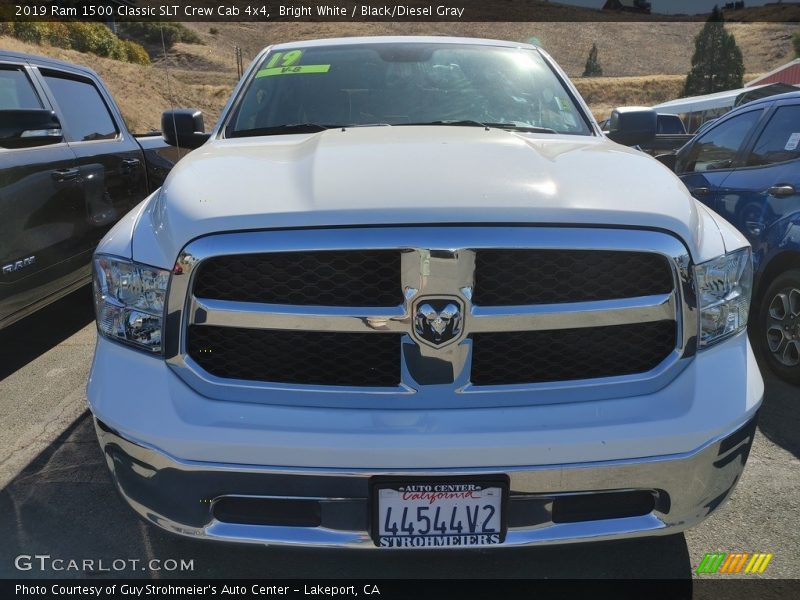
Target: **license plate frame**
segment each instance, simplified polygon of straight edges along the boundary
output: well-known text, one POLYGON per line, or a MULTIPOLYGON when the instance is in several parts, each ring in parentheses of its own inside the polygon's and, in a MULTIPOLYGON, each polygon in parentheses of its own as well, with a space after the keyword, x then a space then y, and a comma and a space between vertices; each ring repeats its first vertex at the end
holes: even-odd
MULTIPOLYGON (((370 495, 369 502, 370 515, 369 520, 369 532, 374 544, 378 547, 386 547, 381 545, 381 537, 390 537, 396 539, 413 537, 411 536, 382 536, 380 532, 380 490, 389 488, 397 490, 413 485, 426 485, 435 486, 439 484, 454 485, 473 485, 478 486, 482 489, 493 488, 500 488, 501 492, 499 522, 500 520, 499 543, 468 544, 389 546, 389 548, 437 548, 441 549, 454 548, 484 548, 502 545, 505 541, 508 527, 508 506, 510 482, 509 477, 503 474, 473 475, 467 475, 459 476, 403 476, 399 477, 389 476, 378 476, 371 478, 369 491, 370 495)), ((474 533, 446 534, 436 536, 426 536, 432 538, 478 535, 488 535, 484 532, 474 533)))

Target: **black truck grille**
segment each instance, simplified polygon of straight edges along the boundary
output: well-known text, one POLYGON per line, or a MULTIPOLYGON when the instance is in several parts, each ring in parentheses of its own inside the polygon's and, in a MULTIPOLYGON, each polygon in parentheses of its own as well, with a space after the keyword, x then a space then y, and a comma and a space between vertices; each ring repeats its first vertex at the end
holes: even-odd
POLYGON ((476 305, 491 306, 505 306, 593 301, 671 293, 673 287, 673 275, 668 260, 661 255, 645 252, 522 249, 487 249, 477 251, 473 301, 476 305))
POLYGON ((389 334, 338 333, 303 331, 283 331, 192 325, 188 328, 187 345, 188 354, 206 371, 218 377, 280 383, 385 387, 398 385, 400 381, 400 335, 389 334))
POLYGON ((474 334, 471 379, 474 385, 524 384, 587 379, 646 372, 660 364, 676 347, 676 324, 673 320, 626 325, 560 330, 474 334))
POLYGON ((195 279, 194 294, 200 298, 235 301, 301 305, 386 307, 400 305, 403 300, 400 277, 400 250, 377 250, 349 251, 290 252, 219 256, 208 259, 201 264, 195 279))

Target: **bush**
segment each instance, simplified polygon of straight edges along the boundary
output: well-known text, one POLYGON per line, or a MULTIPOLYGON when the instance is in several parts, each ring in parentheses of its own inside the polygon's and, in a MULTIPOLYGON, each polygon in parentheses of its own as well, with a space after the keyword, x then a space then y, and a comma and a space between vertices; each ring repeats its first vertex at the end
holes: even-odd
POLYGON ((196 44, 202 44, 202 41, 196 32, 179 23, 127 22, 118 23, 118 30, 122 36, 157 46, 162 46, 162 31, 163 33, 163 43, 169 50, 177 42, 196 44))
POLYGON ((219 34, 219 30, 217 28, 213 27, 212 26, 209 30, 209 34, 213 35, 217 35, 219 34))
POLYGON ((14 36, 25 42, 37 44, 41 44, 48 40, 49 34, 48 27, 48 23, 44 22, 30 22, 22 21, 14 24, 14 36))
POLYGON ((72 48, 71 34, 69 26, 63 22, 49 22, 47 25, 49 29, 48 36, 48 41, 51 45, 62 48, 72 48))
POLYGON ((145 65, 150 64, 150 59, 148 53, 141 45, 129 40, 120 41, 125 51, 126 61, 131 63, 145 65))
POLYGON ((87 22, 74 22, 69 24, 72 34, 71 39, 73 48, 79 51, 92 53, 101 56, 109 56, 113 47, 119 40, 110 29, 101 23, 87 22))
POLYGON ((583 77, 597 77, 603 75, 603 71, 598 59, 598 50, 596 44, 593 44, 588 57, 583 74, 583 77))
POLYGON ((94 38, 96 46, 93 52, 100 56, 105 57, 114 58, 119 55, 117 51, 120 41, 108 27, 100 23, 94 23, 91 25, 95 26, 95 33, 94 38))
POLYGON ((179 23, 175 23, 171 25, 176 25, 180 31, 180 41, 186 43, 192 44, 203 45, 202 39, 200 37, 195 31, 188 28, 179 23))
POLYGON ((76 50, 122 61, 145 65, 150 63, 149 55, 142 46, 132 41, 125 41, 118 38, 108 27, 101 23, 80 21, 76 22, 21 22, 12 23, 0 23, 0 34, 11 35, 23 41, 36 44, 48 43, 57 47, 76 50))

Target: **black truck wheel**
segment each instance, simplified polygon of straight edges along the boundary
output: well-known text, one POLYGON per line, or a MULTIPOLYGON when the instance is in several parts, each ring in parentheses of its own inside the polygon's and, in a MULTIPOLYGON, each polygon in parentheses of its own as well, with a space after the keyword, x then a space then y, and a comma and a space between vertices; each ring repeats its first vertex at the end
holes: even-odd
POLYGON ((758 342, 772 371, 782 379, 792 384, 800 384, 800 269, 792 269, 781 274, 771 284, 761 300, 756 331, 758 342))

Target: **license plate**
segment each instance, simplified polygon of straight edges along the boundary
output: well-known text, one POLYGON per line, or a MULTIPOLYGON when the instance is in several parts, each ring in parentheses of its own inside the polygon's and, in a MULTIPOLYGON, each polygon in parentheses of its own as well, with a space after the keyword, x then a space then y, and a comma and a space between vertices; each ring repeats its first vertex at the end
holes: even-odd
POLYGON ((453 480, 435 479, 375 481, 372 487, 372 537, 377 546, 386 548, 459 547, 486 546, 500 544, 504 541, 506 530, 504 513, 508 491, 508 479, 493 479, 473 478, 453 480))

